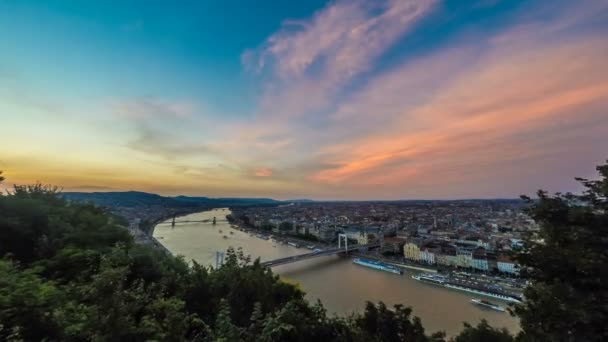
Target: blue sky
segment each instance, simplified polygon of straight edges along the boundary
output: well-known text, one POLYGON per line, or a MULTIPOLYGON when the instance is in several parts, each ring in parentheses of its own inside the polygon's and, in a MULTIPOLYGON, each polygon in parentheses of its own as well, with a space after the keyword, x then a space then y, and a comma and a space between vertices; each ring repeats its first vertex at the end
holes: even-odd
POLYGON ((573 176, 592 176, 594 166, 606 159, 608 71, 603 60, 608 59, 608 14, 606 1, 532 1, 346 0, 342 1, 196 1, 176 3, 160 1, 0 1, 0 113, 7 143, 0 147, 0 167, 13 183, 40 181, 58 184, 69 190, 143 190, 169 194, 197 194, 215 196, 311 197, 320 199, 510 197, 542 187, 552 190, 576 190, 573 176))

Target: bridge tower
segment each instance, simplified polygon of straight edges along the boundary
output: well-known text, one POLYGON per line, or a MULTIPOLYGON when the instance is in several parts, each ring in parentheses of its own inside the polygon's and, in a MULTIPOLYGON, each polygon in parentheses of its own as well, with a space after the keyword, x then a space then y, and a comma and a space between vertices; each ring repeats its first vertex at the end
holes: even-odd
POLYGON ((215 265, 215 269, 219 269, 220 266, 223 265, 224 259, 224 252, 222 251, 216 251, 215 265))
POLYGON ((338 237, 338 244, 339 244, 338 248, 343 248, 341 247, 342 243, 342 239, 344 239, 345 243, 345 252, 349 251, 348 250, 348 236, 345 234, 339 234, 338 237))

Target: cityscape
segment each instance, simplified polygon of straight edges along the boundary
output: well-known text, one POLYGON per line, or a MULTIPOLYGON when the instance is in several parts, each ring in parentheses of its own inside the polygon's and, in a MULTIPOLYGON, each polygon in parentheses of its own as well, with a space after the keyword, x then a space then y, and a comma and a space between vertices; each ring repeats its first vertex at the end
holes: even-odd
POLYGON ((517 200, 468 201, 381 203, 295 203, 274 207, 234 209, 229 220, 243 226, 273 233, 314 240, 327 244, 335 242, 339 234, 346 234, 348 238, 358 244, 363 245, 377 241, 381 243, 381 254, 403 257, 407 261, 430 265, 468 269, 483 272, 498 272, 508 275, 517 275, 517 267, 507 254, 522 243, 522 236, 531 236, 538 226, 521 211, 523 203, 517 200))
POLYGON ((0 0, 0 341, 335 342, 608 342, 608 0, 226 0, 220 1, 0 0))

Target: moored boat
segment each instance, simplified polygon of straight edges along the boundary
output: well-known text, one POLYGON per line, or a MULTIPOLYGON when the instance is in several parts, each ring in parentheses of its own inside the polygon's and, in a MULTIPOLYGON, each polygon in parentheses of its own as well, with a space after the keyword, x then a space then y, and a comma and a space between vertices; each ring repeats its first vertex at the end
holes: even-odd
POLYGON ((497 311, 505 312, 506 311, 505 307, 499 305, 482 299, 471 299, 471 302, 477 305, 484 306, 482 307, 487 307, 493 309, 497 311))
POLYGON ((421 274, 412 275, 412 278, 421 281, 453 289, 490 297, 516 303, 521 303, 523 300, 521 296, 504 291, 500 289, 480 286, 475 286, 458 281, 447 276, 429 273, 425 273, 421 274))
POLYGON ((429 283, 443 286, 446 282, 446 278, 443 276, 435 274, 427 273, 421 273, 423 274, 418 274, 412 275, 413 279, 429 283))
POLYGON ((371 260, 357 258, 352 261, 356 264, 368 267, 375 269, 384 271, 396 274, 402 274, 403 272, 402 270, 397 267, 390 265, 385 264, 380 262, 371 260))

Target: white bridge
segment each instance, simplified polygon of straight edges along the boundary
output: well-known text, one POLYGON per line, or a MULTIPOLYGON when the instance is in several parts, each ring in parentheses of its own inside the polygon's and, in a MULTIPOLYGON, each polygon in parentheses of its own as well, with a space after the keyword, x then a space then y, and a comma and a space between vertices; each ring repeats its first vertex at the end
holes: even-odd
POLYGON ((266 261, 261 263, 263 266, 270 267, 282 265, 300 261, 318 257, 327 256, 329 255, 346 253, 357 250, 362 249, 370 248, 379 246, 379 243, 362 245, 351 245, 351 247, 348 246, 348 238, 346 234, 339 234, 338 247, 326 250, 307 253, 299 255, 281 258, 269 261, 266 261), (344 239, 344 246, 342 246, 342 242, 344 239))

